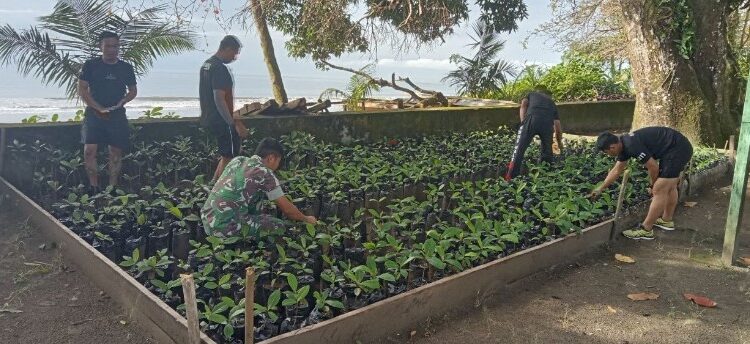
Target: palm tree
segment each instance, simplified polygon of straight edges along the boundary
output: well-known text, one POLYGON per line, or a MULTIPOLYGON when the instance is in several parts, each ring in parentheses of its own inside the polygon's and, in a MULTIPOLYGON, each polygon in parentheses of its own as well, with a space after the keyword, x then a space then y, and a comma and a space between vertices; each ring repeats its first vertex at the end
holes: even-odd
POLYGON ((458 87, 458 94, 481 97, 498 90, 508 82, 509 77, 513 77, 516 73, 516 68, 513 64, 497 58, 497 54, 504 48, 505 42, 500 40, 499 34, 489 25, 485 19, 481 18, 472 26, 475 35, 471 36, 473 42, 467 46, 477 51, 471 58, 455 54, 450 57, 451 62, 456 63, 459 68, 448 73, 442 80, 450 82, 451 86, 458 87))
POLYGON ((157 57, 188 51, 194 49, 192 31, 166 21, 158 15, 165 7, 158 6, 145 9, 136 12, 127 10, 121 15, 113 11, 111 0, 59 0, 50 15, 39 18, 41 25, 18 31, 9 25, 0 27, 0 65, 16 65, 19 73, 26 76, 31 74, 47 85, 54 85, 65 88, 67 96, 72 99, 77 96, 77 77, 82 65, 86 60, 99 54, 98 35, 103 31, 111 31, 120 35, 121 52, 120 57, 133 65, 136 75, 140 76, 146 73, 157 57))

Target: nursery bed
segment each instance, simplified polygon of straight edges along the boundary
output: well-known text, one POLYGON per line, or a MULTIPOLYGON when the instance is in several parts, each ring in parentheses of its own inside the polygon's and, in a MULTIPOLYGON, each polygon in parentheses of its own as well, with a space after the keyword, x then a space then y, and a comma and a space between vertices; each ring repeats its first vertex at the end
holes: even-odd
MULTIPOLYGON (((314 325, 273 337, 264 343, 317 343, 325 341, 335 343, 347 343, 357 340, 368 342, 396 333, 406 333, 428 318, 449 312, 460 312, 468 309, 501 291, 503 286, 549 266, 572 260, 577 256, 610 240, 613 230, 616 234, 642 216, 644 208, 636 206, 630 209, 622 219, 605 221, 582 230, 578 233, 565 236, 438 280, 314 325)), ((0 185, 1 192, 51 238, 60 244, 63 254, 80 268, 84 273, 132 314, 133 321, 139 322, 160 342, 185 343, 187 334, 186 323, 184 318, 146 288, 9 183, 2 178, 0 185)), ((709 184, 728 172, 728 163, 721 163, 688 179, 682 189, 692 193, 709 184)), ((211 339, 203 334, 203 343, 213 343, 211 339)))

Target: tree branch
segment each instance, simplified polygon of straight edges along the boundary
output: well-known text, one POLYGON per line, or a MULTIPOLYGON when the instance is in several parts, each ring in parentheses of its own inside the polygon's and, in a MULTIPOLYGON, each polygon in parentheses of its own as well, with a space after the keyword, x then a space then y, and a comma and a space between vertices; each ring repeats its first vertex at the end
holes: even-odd
POLYGON ((403 78, 399 77, 398 81, 402 81, 406 83, 411 87, 421 93, 426 94, 433 95, 433 96, 438 93, 437 91, 427 90, 421 88, 415 84, 407 77, 408 78, 403 78))
POLYGON ((320 63, 329 67, 330 68, 348 72, 364 77, 370 80, 370 82, 378 85, 382 87, 390 87, 397 90, 404 92, 410 95, 411 99, 409 100, 415 100, 420 101, 424 99, 411 90, 398 85, 395 82, 395 74, 392 75, 392 81, 390 82, 386 80, 381 78, 377 78, 377 79, 366 73, 361 71, 345 67, 335 65, 325 60, 321 60, 320 63))

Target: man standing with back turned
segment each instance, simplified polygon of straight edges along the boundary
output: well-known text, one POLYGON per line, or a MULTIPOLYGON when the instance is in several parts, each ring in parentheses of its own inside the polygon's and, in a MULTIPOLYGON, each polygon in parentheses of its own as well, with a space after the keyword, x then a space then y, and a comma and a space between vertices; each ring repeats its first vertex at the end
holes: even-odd
POLYGON ((129 128, 124 105, 134 99, 137 94, 136 80, 133 66, 118 59, 119 49, 119 36, 112 32, 103 32, 99 38, 100 48, 103 56, 93 58, 85 62, 81 70, 78 80, 78 91, 80 96, 87 105, 81 131, 81 140, 84 145, 84 155, 85 167, 89 181, 90 193, 98 193, 100 189, 98 177, 97 154, 98 144, 107 144, 109 149, 109 184, 113 186, 117 184, 121 168, 123 151, 129 149, 129 128))
POLYGON ((617 161, 602 184, 590 193, 590 197, 597 197, 610 185, 616 181, 627 166, 628 159, 632 158, 646 167, 650 178, 650 191, 652 198, 648 214, 642 224, 635 228, 623 232, 623 236, 636 240, 654 240, 653 226, 666 230, 675 230, 673 217, 678 200, 678 186, 681 172, 685 169, 693 154, 693 147, 685 136, 678 131, 667 127, 646 127, 618 137, 608 132, 600 134, 597 140, 597 148, 612 157, 616 157, 617 161))
POLYGON ((200 122, 217 140, 220 159, 212 179, 215 183, 230 160, 240 154, 241 139, 247 137, 248 133, 240 121, 233 118, 233 104, 234 100, 233 89, 234 84, 232 75, 226 65, 236 60, 241 48, 241 44, 238 38, 228 34, 221 41, 217 52, 203 63, 200 72, 199 91, 201 111, 200 122))
POLYGON ((520 173, 525 153, 534 136, 539 136, 541 141, 541 153, 540 160, 550 163, 553 163, 552 138, 554 132, 559 149, 562 150, 562 136, 561 125, 558 110, 555 103, 551 98, 549 90, 544 86, 541 85, 536 87, 535 91, 531 92, 522 100, 519 111, 519 115, 521 123, 517 135, 517 139, 505 179, 509 180, 515 177, 520 173))

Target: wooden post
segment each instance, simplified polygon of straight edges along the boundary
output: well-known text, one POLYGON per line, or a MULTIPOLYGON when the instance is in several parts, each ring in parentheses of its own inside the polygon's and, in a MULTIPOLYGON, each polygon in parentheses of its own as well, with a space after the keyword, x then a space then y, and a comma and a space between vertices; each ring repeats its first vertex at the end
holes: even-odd
POLYGON ((725 233, 722 256, 722 263, 726 266, 732 266, 736 259, 736 249, 738 245, 739 231, 741 225, 748 178, 748 170, 750 151, 750 85, 749 83, 746 95, 744 110, 735 162, 735 166, 729 206, 725 229, 725 233))
POLYGON ((630 172, 630 169, 626 169, 623 174, 622 181, 618 198, 616 208, 614 219, 612 226, 612 229, 610 235, 610 241, 614 239, 616 230, 616 226, 618 222, 618 220, 621 216, 621 211, 624 200, 626 190, 630 172))
POLYGON ((4 164, 6 157, 6 150, 7 132, 7 128, 0 128, 0 176, 2 176, 4 171, 4 164))
POLYGON ((180 274, 183 289, 184 299, 186 308, 186 312, 188 324, 188 334, 189 344, 200 344, 201 342, 198 318, 198 313, 195 289, 195 286, 192 274, 180 274))
POLYGON ((245 339, 244 344, 254 344, 254 295, 255 285, 254 270, 251 266, 246 269, 245 311, 245 339))

